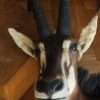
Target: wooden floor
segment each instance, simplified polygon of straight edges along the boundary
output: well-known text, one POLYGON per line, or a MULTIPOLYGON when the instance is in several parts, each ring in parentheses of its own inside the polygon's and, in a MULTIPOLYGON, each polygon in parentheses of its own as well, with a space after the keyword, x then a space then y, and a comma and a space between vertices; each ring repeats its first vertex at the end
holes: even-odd
MULTIPOLYGON (((33 21, 32 14, 26 11, 26 1, 28 0, 0 0, 0 69, 4 68, 7 66, 8 70, 10 66, 20 66, 24 64, 27 60, 29 57, 25 54, 18 48, 16 46, 11 39, 11 38, 8 33, 7 30, 9 27, 15 27, 20 31, 32 38, 32 40, 36 43, 37 43, 38 37, 37 31, 34 20, 33 21)), ((78 38, 82 28, 88 23, 95 14, 97 10, 100 6, 100 0, 71 0, 71 17, 72 35, 77 38, 78 38)), ((59 0, 40 0, 44 10, 48 19, 48 21, 53 31, 55 31, 58 15, 59 0)), ((93 59, 92 60, 96 62, 97 66, 99 66, 100 64, 100 27, 100 16, 99 18, 98 29, 94 42, 89 51, 88 54, 87 54, 89 58, 88 59, 92 58, 91 57, 91 55, 93 59), (93 52, 91 53, 89 52, 93 52), (89 54, 90 53, 90 55, 88 55, 89 54)), ((23 95, 20 100, 34 100, 33 85, 32 85, 28 91, 23 95)), ((20 67, 14 67, 18 69, 18 68, 20 67)), ((82 62, 81 64, 83 64, 82 62)), ((98 71, 100 71, 99 69, 98 71)), ((84 63, 84 60, 83 61, 84 63)), ((95 71, 95 68, 94 69, 95 71)))

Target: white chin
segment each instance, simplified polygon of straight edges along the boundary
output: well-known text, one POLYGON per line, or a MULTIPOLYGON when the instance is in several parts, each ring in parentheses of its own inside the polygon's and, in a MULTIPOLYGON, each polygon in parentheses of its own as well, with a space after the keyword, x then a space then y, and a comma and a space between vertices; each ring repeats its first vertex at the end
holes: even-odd
POLYGON ((36 89, 35 92, 35 97, 40 99, 41 100, 43 99, 44 100, 48 99, 48 96, 44 93, 39 93, 36 89))
POLYGON ((67 100, 67 98, 61 98, 59 99, 38 99, 41 100, 67 100))
POLYGON ((49 99, 49 98, 46 94, 42 92, 42 93, 37 91, 36 89, 35 92, 35 97, 40 99, 41 100, 67 100, 64 98, 68 98, 69 96, 69 91, 67 91, 66 87, 62 89, 63 90, 55 93, 50 97, 52 99, 49 99))

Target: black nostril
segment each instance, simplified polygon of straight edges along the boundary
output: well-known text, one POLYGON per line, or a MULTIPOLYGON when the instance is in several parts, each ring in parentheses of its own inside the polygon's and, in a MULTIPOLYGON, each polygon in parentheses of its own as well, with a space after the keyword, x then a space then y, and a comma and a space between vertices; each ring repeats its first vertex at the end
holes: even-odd
POLYGON ((45 93, 49 96, 50 96, 55 92, 59 91, 63 88, 63 84, 64 85, 62 80, 59 79, 55 79, 57 80, 54 80, 50 82, 49 82, 42 80, 38 80, 36 86, 36 90, 39 92, 44 92, 45 93))
POLYGON ((63 87, 63 81, 59 79, 55 80, 52 82, 52 84, 53 88, 55 92, 58 91, 60 91, 63 87))
POLYGON ((38 82, 37 80, 36 86, 36 90, 39 92, 43 92, 46 87, 46 82, 42 81, 44 80, 39 80, 38 82))

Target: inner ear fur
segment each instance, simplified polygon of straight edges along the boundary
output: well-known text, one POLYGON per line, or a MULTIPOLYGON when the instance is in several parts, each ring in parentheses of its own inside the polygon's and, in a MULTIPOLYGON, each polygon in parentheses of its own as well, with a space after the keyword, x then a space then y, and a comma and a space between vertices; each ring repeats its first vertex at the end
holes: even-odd
POLYGON ((33 42, 30 38, 17 31, 13 28, 8 28, 8 31, 11 36, 13 39, 16 45, 20 48, 27 54, 32 57, 35 57, 35 52, 34 54, 35 46, 33 42))
POLYGON ((80 35, 80 37, 78 43, 78 48, 80 55, 81 57, 83 53, 86 52, 91 45, 93 41, 96 34, 97 28, 98 18, 98 14, 96 14, 92 19, 88 25, 82 29, 82 31, 80 35))

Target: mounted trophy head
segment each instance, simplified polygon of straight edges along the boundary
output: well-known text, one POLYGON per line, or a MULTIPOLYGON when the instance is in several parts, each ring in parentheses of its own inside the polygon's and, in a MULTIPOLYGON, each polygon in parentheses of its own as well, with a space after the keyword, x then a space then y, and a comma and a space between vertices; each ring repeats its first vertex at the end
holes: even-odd
POLYGON ((22 49, 25 53, 34 58, 37 60, 40 66, 41 67, 39 76, 36 82, 35 89, 34 88, 35 93, 35 97, 40 99, 41 100, 45 100, 43 99, 50 100, 69 100, 73 94, 78 88, 77 74, 77 70, 78 64, 82 57, 82 56, 88 49, 92 43, 94 39, 96 33, 97 27, 98 18, 98 14, 95 15, 88 25, 84 28, 83 28, 81 34, 80 32, 80 37, 78 41, 77 41, 71 37, 70 18, 70 0, 61 0, 60 3, 59 15, 56 33, 57 34, 53 34, 53 33, 49 27, 47 21, 43 12, 40 7, 39 2, 38 0, 28 0, 31 2, 29 6, 30 6, 30 10, 33 11, 34 17, 35 18, 37 27, 39 32, 40 38, 38 45, 35 46, 35 45, 30 38, 24 35, 13 28, 9 28, 8 30, 14 41, 18 47, 22 49))

